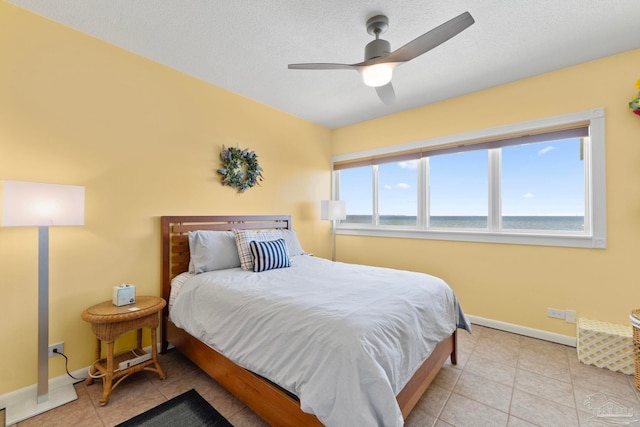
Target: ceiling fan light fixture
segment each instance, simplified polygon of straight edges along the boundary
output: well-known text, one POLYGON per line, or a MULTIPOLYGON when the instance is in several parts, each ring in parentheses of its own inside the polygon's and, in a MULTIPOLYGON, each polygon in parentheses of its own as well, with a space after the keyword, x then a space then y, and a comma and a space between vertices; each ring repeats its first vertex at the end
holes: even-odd
POLYGON ((366 86, 375 88, 379 97, 385 104, 390 105, 396 100, 395 92, 391 83, 393 71, 396 67, 422 55, 460 33, 475 22, 469 11, 459 15, 425 33, 392 52, 388 41, 379 38, 386 31, 389 25, 389 19, 383 15, 374 16, 367 21, 367 32, 376 38, 365 46, 364 61, 352 64, 338 63, 317 63, 289 64, 288 69, 325 70, 350 69, 359 71, 366 86))
POLYGON ((382 63, 364 67, 361 71, 361 74, 365 85, 372 87, 379 87, 383 86, 387 84, 391 81, 394 67, 391 64, 383 63, 382 63))

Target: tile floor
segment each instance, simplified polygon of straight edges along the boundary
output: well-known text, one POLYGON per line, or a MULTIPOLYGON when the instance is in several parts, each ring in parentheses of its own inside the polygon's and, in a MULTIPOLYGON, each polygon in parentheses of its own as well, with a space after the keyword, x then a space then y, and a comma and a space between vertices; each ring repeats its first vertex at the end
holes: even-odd
MULTIPOLYGON (((582 364, 578 361, 575 348, 560 345, 474 325, 471 336, 462 330, 459 336, 459 361, 457 366, 446 364, 406 421, 406 426, 416 427, 431 426, 439 427, 456 426, 506 426, 510 427, 541 426, 565 427, 574 426, 608 426, 613 421, 618 421, 616 425, 640 426, 640 392, 636 390, 634 377, 582 364), (607 403, 611 406, 634 412, 634 417, 613 420, 594 411, 607 403)), ((80 383, 76 385, 78 400, 46 413, 21 422, 18 427, 41 426, 113 426, 193 387, 235 426, 266 426, 261 419, 175 350, 161 356, 161 363, 168 376, 161 382, 154 373, 145 372, 136 374, 129 378, 114 392, 108 405, 102 408, 96 403, 102 390, 99 383, 89 386, 80 383)))

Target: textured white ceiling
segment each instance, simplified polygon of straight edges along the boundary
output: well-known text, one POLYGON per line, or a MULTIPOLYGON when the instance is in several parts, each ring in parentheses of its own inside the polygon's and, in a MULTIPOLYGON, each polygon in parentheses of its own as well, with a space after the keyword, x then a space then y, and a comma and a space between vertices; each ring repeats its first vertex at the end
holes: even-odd
POLYGON ((374 0, 9 0, 9 2, 220 87, 330 128, 336 128, 428 104, 516 80, 640 47, 640 0, 374 0), (386 14, 391 25, 383 37, 395 49, 465 11, 469 11, 476 20, 475 24, 444 44, 396 69, 393 82, 398 100, 391 106, 383 105, 373 89, 365 86, 357 72, 348 70, 308 71, 286 69, 289 63, 314 62, 334 62, 353 63, 363 60, 364 46, 373 38, 366 32, 365 21, 375 14, 386 14))

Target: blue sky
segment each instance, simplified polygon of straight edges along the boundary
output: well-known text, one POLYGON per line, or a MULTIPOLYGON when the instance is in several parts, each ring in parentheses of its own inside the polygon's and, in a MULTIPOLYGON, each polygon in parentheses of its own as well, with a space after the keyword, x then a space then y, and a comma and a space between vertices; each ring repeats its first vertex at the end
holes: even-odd
MULTIPOLYGON (((502 148, 502 215, 584 215, 584 163, 580 158, 580 139, 565 140, 502 148)), ((488 209, 488 154, 486 149, 462 153, 434 156, 430 157, 430 197, 431 215, 486 216, 488 209)), ((384 164, 379 166, 379 209, 381 215, 415 215, 417 202, 417 162, 413 161, 384 164)), ((348 214, 370 215, 372 211, 372 180, 370 167, 341 170, 341 181, 340 198, 346 201, 348 214)))

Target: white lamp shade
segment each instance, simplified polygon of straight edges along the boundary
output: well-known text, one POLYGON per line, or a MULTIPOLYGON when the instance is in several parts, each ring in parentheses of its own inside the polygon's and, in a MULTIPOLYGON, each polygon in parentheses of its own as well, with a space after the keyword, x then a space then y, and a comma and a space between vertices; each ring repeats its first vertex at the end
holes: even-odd
POLYGON ((342 220, 346 219, 346 205, 344 201, 336 200, 322 200, 321 203, 321 220, 342 220))
POLYGON ((2 192, 2 227, 32 226, 77 226, 84 225, 84 199, 85 187, 77 186, 4 180, 2 192))

